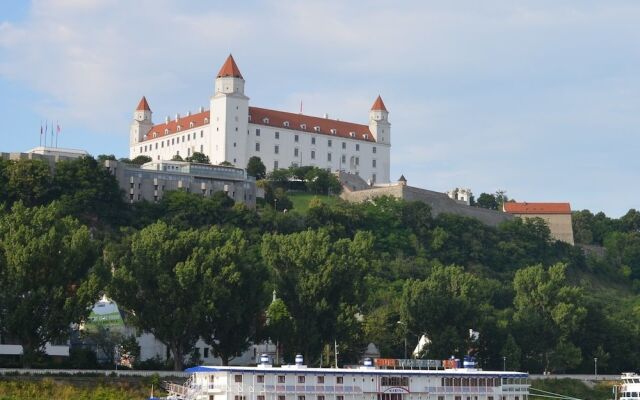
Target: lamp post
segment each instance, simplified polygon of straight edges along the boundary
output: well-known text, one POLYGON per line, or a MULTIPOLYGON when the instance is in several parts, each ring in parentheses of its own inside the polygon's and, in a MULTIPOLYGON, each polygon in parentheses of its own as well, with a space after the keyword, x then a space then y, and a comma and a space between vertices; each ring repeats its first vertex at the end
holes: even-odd
POLYGON ((598 358, 596 357, 594 357, 594 373, 596 381, 598 379, 598 375, 597 364, 598 358))
POLYGON ((277 211, 277 200, 278 202, 277 198, 274 197, 274 211, 278 212, 277 211))
POLYGON ((501 357, 503 358, 503 371, 506 371, 506 361, 507 357, 505 356, 501 357))

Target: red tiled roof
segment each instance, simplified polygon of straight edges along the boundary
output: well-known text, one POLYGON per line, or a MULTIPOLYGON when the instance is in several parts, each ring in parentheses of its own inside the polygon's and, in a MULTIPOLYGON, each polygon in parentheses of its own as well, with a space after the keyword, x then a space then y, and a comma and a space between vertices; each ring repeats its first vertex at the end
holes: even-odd
POLYGON ((504 211, 511 214, 570 214, 571 212, 570 203, 531 203, 525 202, 521 203, 511 202, 504 203, 504 211))
POLYGON ((249 107, 250 123, 267 126, 285 128, 312 133, 316 133, 373 142, 376 142, 368 126, 354 123, 325 118, 311 116, 280 111, 254 107, 249 107), (285 122, 288 122, 289 126, 285 126, 285 122))
POLYGON ((182 131, 201 126, 206 125, 205 120, 209 118, 209 111, 207 110, 202 112, 179 118, 177 122, 174 118, 167 123, 158 124, 153 126, 146 135, 145 140, 155 139, 153 135, 155 132, 157 138, 169 135, 178 132, 178 126, 180 126, 182 131), (193 121, 193 126, 190 125, 193 121))
POLYGON ((380 95, 378 95, 378 96, 371 108, 372 111, 379 111, 377 110, 387 111, 387 110, 382 99, 380 95))
POLYGON ((145 96, 143 96, 138 105, 136 109, 136 111, 151 111, 145 96))
POLYGON ((240 72, 238 67, 235 62, 232 55, 230 54, 221 68, 216 78, 225 77, 230 77, 243 78, 240 72))
MULTIPOLYGON (((376 142, 367 125, 359 124, 336 120, 255 107, 249 107, 249 122, 254 124, 328 135, 372 142, 376 142), (285 126, 285 122, 289 122, 289 127, 285 126), (315 130, 317 126, 320 130, 315 130)), ((179 118, 178 121, 172 120, 167 123, 158 124, 153 126, 146 135, 145 140, 150 140, 173 134, 178 132, 177 126, 180 126, 182 131, 206 125, 205 118, 209 118, 209 109, 199 113, 179 118)))

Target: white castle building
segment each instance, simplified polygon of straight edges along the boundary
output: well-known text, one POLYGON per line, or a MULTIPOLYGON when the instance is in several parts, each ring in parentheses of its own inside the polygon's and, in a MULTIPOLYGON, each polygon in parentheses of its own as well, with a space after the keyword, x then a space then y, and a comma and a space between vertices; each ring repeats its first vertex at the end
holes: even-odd
POLYGON ((369 113, 368 125, 249 106, 249 100, 244 91, 245 82, 231 54, 220 70, 215 80, 214 93, 210 100, 210 110, 200 109, 198 113, 188 113, 184 116, 176 115, 174 119, 165 118, 164 123, 154 124, 150 107, 145 97, 141 99, 135 112, 130 131, 130 157, 134 158, 140 155, 150 156, 153 160, 169 160, 178 155, 184 158, 198 152, 206 154, 214 165, 226 161, 238 167, 245 168, 250 157, 259 156, 269 171, 294 165, 319 167, 332 171, 342 171, 355 174, 372 183, 388 183, 390 173, 390 124, 388 120, 388 112, 380 96, 375 101, 369 113))

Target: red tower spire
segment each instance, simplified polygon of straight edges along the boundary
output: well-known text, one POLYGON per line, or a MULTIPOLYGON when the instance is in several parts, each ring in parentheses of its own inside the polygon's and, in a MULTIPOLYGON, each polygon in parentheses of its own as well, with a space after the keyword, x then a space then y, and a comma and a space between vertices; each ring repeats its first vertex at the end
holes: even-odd
POLYGON ((378 96, 371 108, 372 111, 379 111, 377 110, 387 111, 387 110, 382 99, 380 95, 378 95, 378 96))
POLYGON ((136 109, 136 111, 151 111, 145 96, 143 96, 140 101, 136 109))
POLYGON ((232 77, 239 78, 243 79, 243 78, 237 65, 234 60, 233 56, 230 54, 221 68, 216 78, 227 77, 232 77))

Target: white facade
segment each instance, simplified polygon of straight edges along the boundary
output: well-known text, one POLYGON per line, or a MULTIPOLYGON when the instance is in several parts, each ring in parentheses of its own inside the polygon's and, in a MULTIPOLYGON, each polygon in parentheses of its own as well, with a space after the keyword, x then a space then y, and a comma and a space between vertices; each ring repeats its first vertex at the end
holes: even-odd
POLYGON ((246 167, 249 157, 259 156, 269 171, 294 165, 315 166, 333 171, 343 171, 359 175, 368 182, 389 183, 391 137, 387 111, 381 99, 377 99, 369 114, 369 120, 366 125, 248 106, 249 99, 244 92, 245 83, 231 55, 223 66, 216 79, 209 109, 184 116, 177 115, 172 119, 166 118, 162 124, 153 124, 151 111, 144 97, 135 112, 130 132, 130 159, 144 154, 155 160, 169 160, 178 155, 184 158, 198 151, 206 154, 214 165, 227 161, 238 167, 246 167))
POLYGON ((168 385, 170 394, 182 396, 179 398, 205 400, 260 400, 528 400, 529 394, 528 374, 508 371, 484 371, 466 368, 437 370, 378 369, 370 367, 361 367, 357 369, 319 368, 308 368, 303 365, 284 366, 277 368, 270 365, 259 365, 255 367, 197 367, 187 370, 194 374, 184 385, 168 385))

